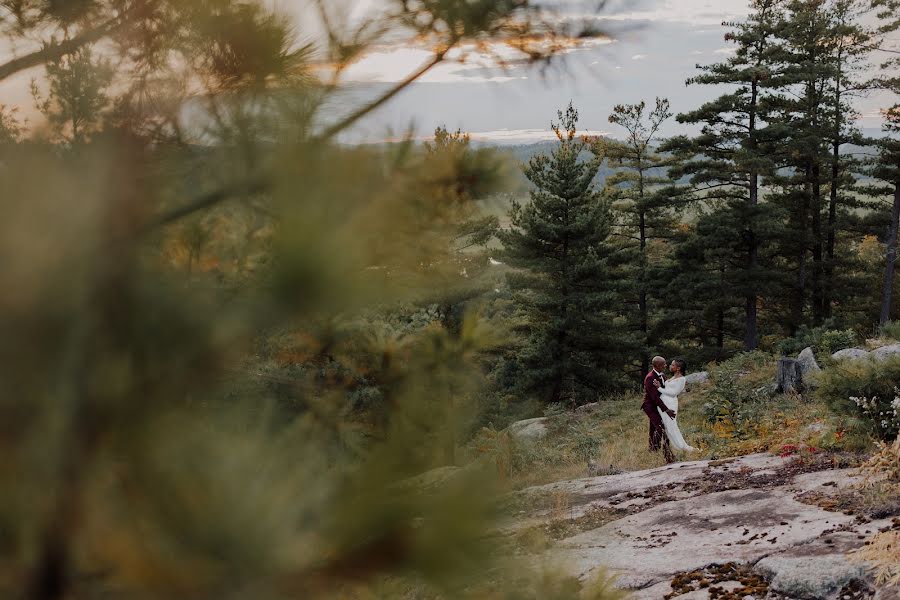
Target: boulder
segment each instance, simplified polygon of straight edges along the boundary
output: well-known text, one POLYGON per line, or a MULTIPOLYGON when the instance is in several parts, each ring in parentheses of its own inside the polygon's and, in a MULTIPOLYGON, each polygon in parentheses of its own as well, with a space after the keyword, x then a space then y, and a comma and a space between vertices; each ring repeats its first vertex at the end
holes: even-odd
POLYGON ((690 385, 699 384, 707 382, 709 378, 708 372, 704 371, 699 372, 691 373, 686 376, 685 384, 690 385))
POLYGON ((891 356, 895 355, 900 354, 900 344, 892 344, 885 346, 881 347, 871 352, 871 354, 875 359, 879 360, 883 360, 891 356))
POLYGON ((817 372, 821 370, 815 358, 813 351, 810 347, 806 347, 799 355, 797 359, 800 366, 801 372, 804 376, 805 374, 817 372))
POLYGON ((533 440, 540 439, 546 436, 547 432, 547 427, 548 417, 542 417, 538 418, 530 419, 515 422, 508 427, 508 431, 515 439, 526 439, 533 440))
POLYGON ((590 414, 597 411, 600 406, 600 402, 594 402, 578 406, 575 410, 576 413, 581 415, 590 414))
POLYGON ((771 590, 793 598, 812 598, 823 599, 831 597, 852 581, 865 581, 865 566, 849 562, 845 556, 836 553, 823 556, 803 556, 777 555, 764 558, 756 564, 756 569, 771 579, 771 590))
POLYGON ((847 349, 840 350, 832 354, 832 359, 837 361, 844 360, 853 360, 869 357, 869 352, 865 350, 857 348, 849 348, 847 349))

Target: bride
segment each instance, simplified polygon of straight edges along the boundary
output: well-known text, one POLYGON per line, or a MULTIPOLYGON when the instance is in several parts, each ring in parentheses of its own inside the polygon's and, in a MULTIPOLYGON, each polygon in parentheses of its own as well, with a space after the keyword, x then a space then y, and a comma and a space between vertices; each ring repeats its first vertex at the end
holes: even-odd
MULTIPOLYGON (((678 409, 678 395, 684 390, 686 381, 685 377, 686 363, 683 359, 674 359, 669 368, 673 376, 661 385, 658 380, 653 383, 658 387, 663 403, 677 415, 678 409)), ((696 451, 697 449, 687 444, 681 432, 675 419, 670 417, 659 408, 660 413, 667 435, 671 444, 675 449, 689 451, 696 451)))

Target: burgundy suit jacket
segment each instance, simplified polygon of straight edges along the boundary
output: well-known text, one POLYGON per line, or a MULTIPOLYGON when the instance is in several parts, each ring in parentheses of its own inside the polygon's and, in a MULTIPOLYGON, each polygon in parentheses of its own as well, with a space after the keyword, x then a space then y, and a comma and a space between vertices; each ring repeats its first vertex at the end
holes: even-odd
POLYGON ((644 399, 642 405, 642 409, 646 412, 658 407, 664 412, 668 409, 663 402, 658 388, 652 383, 659 378, 652 369, 645 377, 643 384, 644 386, 644 399))

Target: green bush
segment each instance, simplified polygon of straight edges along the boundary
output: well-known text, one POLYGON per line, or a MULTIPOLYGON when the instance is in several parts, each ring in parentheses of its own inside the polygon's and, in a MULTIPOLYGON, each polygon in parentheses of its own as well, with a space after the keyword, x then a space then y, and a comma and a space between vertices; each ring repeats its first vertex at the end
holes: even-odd
POLYGON ((851 347, 856 343, 858 338, 856 333, 849 329, 843 330, 835 329, 833 324, 827 323, 822 326, 814 328, 802 326, 795 336, 780 341, 776 346, 776 350, 781 354, 787 356, 795 356, 807 347, 811 347, 818 357, 829 355, 838 350, 851 347))
POLYGON ((769 384, 774 378, 772 355, 760 352, 753 352, 740 354, 713 367, 710 372, 710 378, 714 385, 707 394, 703 408, 705 416, 710 422, 727 421, 734 425, 736 429, 740 429, 742 424, 752 420, 758 406, 772 395, 772 389, 769 384))
POLYGON ((889 321, 880 327, 880 337, 887 338, 895 340, 900 341, 900 321, 889 321))
POLYGON ((895 439, 900 429, 900 403, 898 387, 900 383, 900 357, 895 356, 884 360, 859 360, 844 362, 822 372, 817 376, 818 394, 834 410, 838 413, 857 417, 864 421, 873 434, 884 440, 895 439))

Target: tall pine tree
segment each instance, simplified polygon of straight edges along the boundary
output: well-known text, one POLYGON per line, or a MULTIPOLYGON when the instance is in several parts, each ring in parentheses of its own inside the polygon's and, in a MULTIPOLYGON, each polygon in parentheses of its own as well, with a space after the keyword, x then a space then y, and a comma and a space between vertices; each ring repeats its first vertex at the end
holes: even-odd
POLYGON ((616 216, 615 235, 624 241, 623 246, 636 255, 631 262, 635 267, 623 276, 635 283, 634 298, 638 308, 634 326, 643 347, 648 350, 641 353, 640 374, 649 371, 649 348, 655 345, 651 339, 650 304, 656 288, 649 258, 651 240, 660 235, 660 230, 670 223, 671 211, 667 210, 671 188, 664 169, 667 158, 656 151, 659 129, 672 115, 668 99, 657 98, 653 109, 647 114, 645 101, 630 105, 616 105, 608 121, 625 129, 625 141, 602 138, 594 142, 594 151, 599 156, 607 155, 611 167, 617 170, 607 179, 604 193, 611 201, 616 216))
POLYGON ((510 287, 518 292, 527 313, 527 344, 519 358, 519 384, 522 390, 548 402, 580 403, 595 399, 598 392, 614 387, 626 348, 619 317, 620 298, 610 271, 611 246, 608 241, 611 229, 610 208, 593 186, 601 160, 588 152, 589 142, 577 137, 578 113, 570 103, 565 112, 558 112, 559 122, 551 125, 559 144, 550 154, 534 156, 524 170, 533 187, 527 204, 514 203, 510 213, 511 227, 500 231, 504 259, 517 270, 509 276, 510 287))
MULTIPOLYGON (((697 66, 704 72, 689 80, 689 84, 729 86, 728 92, 695 110, 678 116, 678 122, 702 125, 701 133, 693 138, 682 137, 671 140, 664 149, 676 152, 683 159, 673 171, 673 176, 688 176, 699 197, 711 210, 704 216, 708 224, 697 232, 724 229, 727 233, 720 239, 726 245, 720 248, 718 241, 709 246, 719 256, 727 247, 729 256, 721 258, 720 266, 712 276, 716 280, 725 279, 730 289, 740 290, 743 302, 743 347, 747 350, 755 349, 759 343, 758 312, 761 292, 772 279, 771 265, 761 264, 760 251, 769 241, 767 235, 773 224, 770 207, 760 204, 761 178, 773 171, 771 149, 763 121, 764 99, 772 68, 770 57, 776 25, 780 17, 779 0, 753 0, 754 11, 746 22, 732 25, 733 31, 725 37, 737 45, 736 52, 726 61, 706 66, 697 66)), ((724 344, 724 317, 719 321, 718 345, 724 344)), ((719 286, 711 284, 708 288, 715 295, 715 305, 724 300, 718 293, 719 286)), ((724 316, 729 307, 721 307, 720 315, 724 316)))
MULTIPOLYGON (((874 82, 876 86, 891 93, 894 97, 895 103, 885 110, 885 123, 883 127, 886 136, 879 141, 879 155, 874 175, 893 190, 893 201, 886 245, 885 264, 879 320, 881 326, 891 320, 890 310, 892 302, 893 284, 897 254, 898 230, 900 226, 900 100, 900 74, 900 58, 893 56, 882 65, 882 72, 890 75, 878 77, 874 82)), ((883 35, 897 31, 900 27, 900 0, 874 0, 873 4, 881 23, 876 33, 883 35)))

